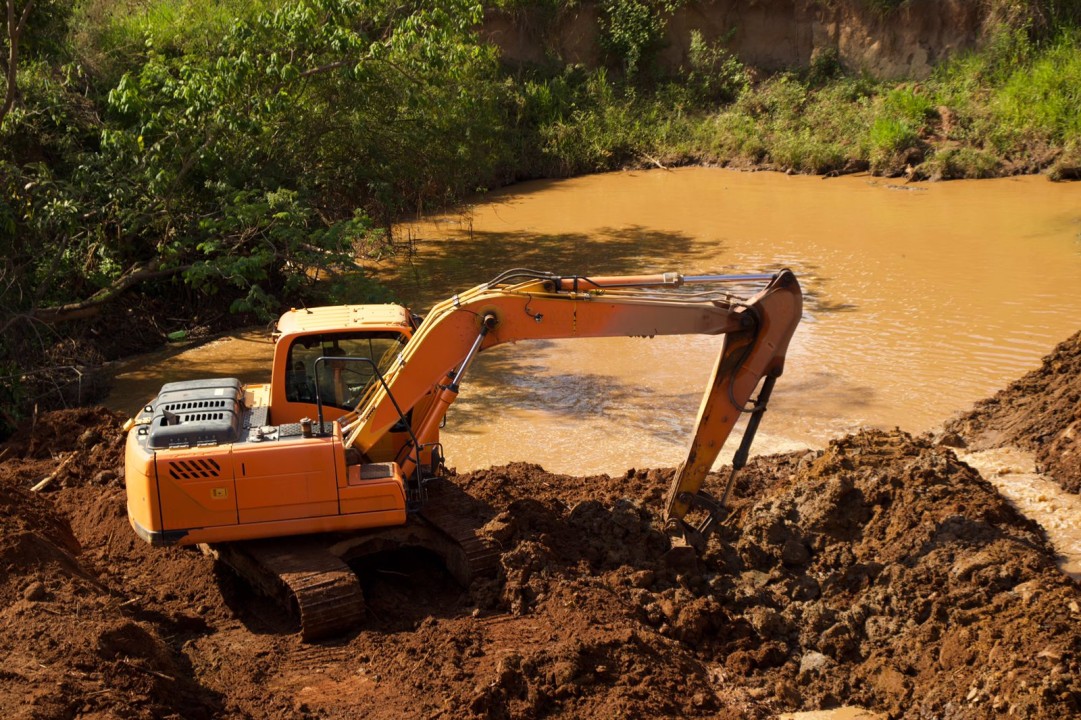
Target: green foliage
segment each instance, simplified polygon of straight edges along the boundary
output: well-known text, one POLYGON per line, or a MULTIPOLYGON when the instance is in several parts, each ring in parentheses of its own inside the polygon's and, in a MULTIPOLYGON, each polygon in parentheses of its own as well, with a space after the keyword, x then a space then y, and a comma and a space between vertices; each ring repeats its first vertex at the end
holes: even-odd
POLYGON ((992 97, 991 106, 999 131, 994 134, 993 140, 997 146, 1004 148, 1022 139, 1035 137, 1052 144, 1062 145, 1072 140, 1081 139, 1081 53, 1076 38, 1063 37, 1024 66, 1015 67, 992 97))
POLYGON ((298 293, 325 269, 350 262, 354 244, 372 237, 372 215, 384 225, 404 211, 461 196, 493 177, 503 159, 499 144, 501 87, 496 81, 494 56, 472 36, 480 7, 458 0, 433 3, 408 11, 395 3, 364 3, 353 0, 306 0, 277 4, 252 3, 236 19, 221 11, 193 20, 201 4, 165 0, 150 4, 140 23, 113 15, 101 16, 106 29, 142 27, 145 35, 133 65, 104 97, 80 94, 92 88, 75 66, 62 73, 41 64, 25 66, 25 101, 4 121, 0 184, 8 291, 0 301, 7 313, 91 297, 110 288, 138 269, 182 280, 201 295, 226 294, 234 310, 270 313, 281 293, 298 293), (186 23, 195 24, 187 36, 173 31, 186 23))
POLYGON ((669 16, 682 4, 682 0, 601 0, 600 41, 602 48, 618 61, 626 77, 632 78, 644 69, 648 69, 657 52, 663 47, 665 31, 669 16))
POLYGON ((812 54, 809 66, 805 74, 809 85, 813 87, 821 87, 843 76, 843 67, 836 49, 828 47, 815 50, 812 54))
POLYGON ((75 20, 72 41, 81 60, 106 85, 112 86, 123 73, 144 61, 148 51, 153 49, 170 55, 193 54, 210 51, 237 21, 251 21, 261 13, 283 5, 282 0, 84 0, 75 6, 75 20))
POLYGON ((928 98, 905 84, 889 91, 876 102, 868 137, 870 167, 873 172, 887 174, 898 174, 910 161, 918 161, 922 143, 921 139, 935 113, 935 107, 928 98))
POLYGON ((693 30, 690 37, 689 54, 690 69, 686 72, 684 78, 686 85, 698 103, 727 103, 733 101, 750 84, 746 68, 735 56, 724 48, 720 42, 707 43, 699 30, 693 30))
POLYGON ((967 147, 951 147, 942 149, 936 152, 918 168, 918 177, 934 180, 963 179, 975 179, 988 178, 997 175, 1001 164, 996 157, 980 149, 967 147))
MULTIPOLYGON (((19 55, 26 60, 40 60, 64 57, 66 41, 72 17, 72 5, 70 0, 33 0, 24 30, 19 39, 19 55)), ((6 16, 0 24, 0 68, 6 64, 10 43, 6 16)), ((14 5, 14 19, 18 23, 29 0, 10 0, 14 5)), ((0 81, 6 80, 0 72, 0 81)))

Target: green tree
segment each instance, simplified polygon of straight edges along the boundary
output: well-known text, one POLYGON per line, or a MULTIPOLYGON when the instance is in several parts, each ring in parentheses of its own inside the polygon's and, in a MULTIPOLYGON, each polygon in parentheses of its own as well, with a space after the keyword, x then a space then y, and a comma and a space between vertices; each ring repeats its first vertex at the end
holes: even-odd
POLYGON ((497 162, 498 102, 494 55, 472 35, 481 7, 459 0, 406 5, 350 0, 300 0, 234 23, 211 51, 172 52, 149 45, 142 65, 123 76, 109 95, 98 146, 73 158, 72 171, 61 176, 42 164, 6 167, 7 223, 16 225, 28 243, 24 277, 35 277, 38 303, 29 312, 36 319, 51 322, 86 316, 134 284, 173 275, 208 295, 228 286, 241 293, 234 309, 255 310, 271 308, 275 292, 291 292, 311 279, 317 269, 350 262, 354 243, 372 231, 365 207, 386 224, 409 203, 419 205, 474 189, 469 183, 497 162), (34 247, 50 248, 35 257, 34 247))

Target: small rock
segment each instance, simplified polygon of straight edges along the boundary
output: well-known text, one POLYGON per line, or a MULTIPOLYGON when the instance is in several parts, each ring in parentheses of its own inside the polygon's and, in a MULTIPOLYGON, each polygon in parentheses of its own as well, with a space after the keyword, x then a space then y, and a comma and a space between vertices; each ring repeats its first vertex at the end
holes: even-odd
POLYGON ((955 432, 945 432, 938 440, 938 445, 955 448, 963 448, 967 447, 967 443, 961 435, 955 432))
POLYGON ((1036 657, 1042 659, 1047 659, 1056 662, 1061 660, 1063 656, 1062 651, 1056 647, 1052 646, 1048 646, 1039 652, 1036 657))
POLYGON ((801 542, 793 538, 789 538, 785 542, 781 552, 781 557, 783 564, 791 566, 799 566, 805 564, 810 558, 810 554, 806 546, 801 542))
POLYGON ((1013 592, 1019 595, 1021 599, 1025 604, 1029 604, 1041 591, 1039 580, 1033 580, 1019 584, 1013 588, 1013 592))
POLYGON ((23 590, 23 597, 29 601, 39 601, 45 599, 46 595, 46 590, 44 584, 39 581, 34 581, 23 590))
POLYGON ((93 481, 95 485, 104 485, 109 484, 118 479, 118 475, 114 470, 104 469, 95 474, 93 481))
POLYGON ((1075 600, 1071 600, 1068 604, 1069 611, 1074 614, 1081 614, 1081 605, 1075 600))
POLYGON ((804 654, 800 661, 800 674, 811 673, 821 673, 830 666, 833 662, 829 657, 816 651, 812 651, 804 654))

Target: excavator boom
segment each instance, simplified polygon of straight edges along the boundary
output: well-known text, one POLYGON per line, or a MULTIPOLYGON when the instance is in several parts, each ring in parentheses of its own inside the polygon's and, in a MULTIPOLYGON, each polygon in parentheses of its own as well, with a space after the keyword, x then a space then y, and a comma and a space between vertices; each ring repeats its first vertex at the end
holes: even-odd
MULTIPOLYGON (((624 288, 591 287, 577 291, 564 289, 574 281, 535 273, 542 276, 510 284, 498 280, 477 287, 436 305, 404 348, 396 365, 386 374, 386 387, 375 387, 356 412, 359 422, 351 436, 353 446, 366 453, 400 418, 392 400, 402 409, 412 408, 429 393, 444 388, 457 388, 472 350, 484 351, 502 343, 533 339, 729 333, 739 329, 741 321, 730 298, 711 294, 700 297, 682 298, 624 288)), ((414 427, 424 426, 414 418, 414 427)))
POLYGON ((366 454, 401 417, 402 408, 413 408, 430 392, 434 398, 422 418, 414 418, 415 440, 396 458, 406 476, 417 468, 421 449, 430 444, 475 354, 500 344, 522 340, 580 337, 721 334, 726 336, 701 404, 687 457, 680 467, 669 491, 666 514, 672 528, 699 545, 712 525, 694 528, 683 520, 692 507, 706 510, 711 518, 717 518, 717 505, 699 490, 741 413, 751 413, 746 442, 741 447, 741 467, 776 378, 782 373, 788 345, 802 313, 802 292, 794 273, 784 270, 773 275, 687 276, 672 273, 644 276, 564 277, 530 271, 512 271, 435 306, 387 375, 385 384, 372 389, 353 416, 344 420, 348 443, 366 454), (689 284, 761 281, 768 280, 766 287, 746 301, 716 292, 674 295, 653 288, 679 288, 689 284), (767 378, 758 402, 747 408, 750 397, 762 378, 767 378))

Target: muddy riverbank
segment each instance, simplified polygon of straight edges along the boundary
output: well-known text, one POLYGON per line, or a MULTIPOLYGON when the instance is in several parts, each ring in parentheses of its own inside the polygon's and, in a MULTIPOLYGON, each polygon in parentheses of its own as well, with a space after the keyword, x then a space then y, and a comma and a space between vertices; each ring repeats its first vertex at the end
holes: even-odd
POLYGON ((1077 380, 1081 375, 1081 332, 1059 344, 1037 369, 1023 376, 992 397, 977 403, 973 409, 948 423, 948 431, 959 434, 974 450, 1015 446, 1034 452, 1038 470, 1052 477, 1066 490, 1073 493, 1081 493, 1081 385, 1077 380))
MULTIPOLYGON (((463 590, 424 554, 397 554, 367 567, 368 626, 333 643, 301 644, 292 620, 195 551, 150 548, 133 536, 123 515, 120 416, 103 409, 45 414, 6 445, 0 469, 0 595, 5 632, 0 642, 0 708, 10 717, 507 717, 772 717, 779 712, 856 703, 893 717, 1075 717, 1081 710, 1081 589, 1059 570, 1045 534, 941 442, 896 431, 863 431, 834 440, 824 449, 757 458, 740 478, 730 521, 699 558, 669 549, 658 518, 671 469, 629 469, 622 474, 569 477, 524 462, 458 475, 452 480, 475 499, 464 509, 502 548, 499 574, 463 590), (56 472, 41 494, 26 488, 56 472)), ((1063 379, 1076 390, 1081 378, 1067 372, 1063 379)), ((1004 427, 1018 418, 995 416, 1004 427)))

